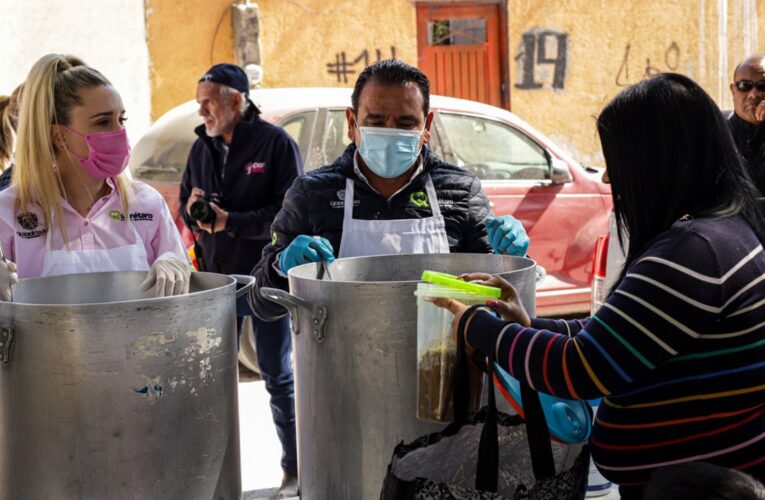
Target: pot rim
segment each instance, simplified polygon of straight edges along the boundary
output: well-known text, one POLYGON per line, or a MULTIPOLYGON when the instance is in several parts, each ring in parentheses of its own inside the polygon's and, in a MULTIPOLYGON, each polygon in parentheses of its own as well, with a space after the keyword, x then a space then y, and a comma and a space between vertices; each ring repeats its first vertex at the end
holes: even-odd
MULTIPOLYGON (((291 268, 288 272, 288 277, 290 280, 295 279, 304 282, 320 282, 328 284, 381 285, 398 285, 396 284, 407 285, 425 283, 422 279, 410 280, 369 280, 361 281, 337 279, 318 279, 315 277, 303 277, 296 274, 304 268, 320 269, 321 263, 310 262, 291 268)), ((492 256, 502 259, 509 258, 528 261, 526 265, 517 269, 490 274, 495 275, 499 275, 524 271, 534 272, 538 262, 528 256, 524 257, 505 255, 466 253, 454 254, 435 254, 438 255, 453 255, 485 257, 492 256)), ((398 258, 412 257, 412 254, 404 254, 402 255, 389 255, 350 257, 335 260, 334 262, 366 259, 387 258, 394 260, 398 258)), ((330 273, 332 264, 329 264, 330 273)))
MULTIPOLYGON (((192 278, 194 274, 205 275, 212 275, 226 279, 229 283, 212 288, 192 292, 182 295, 162 297, 151 297, 127 300, 103 302, 88 302, 64 304, 60 303, 55 303, 45 304, 25 302, 12 302, 0 301, 0 308, 7 306, 14 308, 57 308, 66 309, 86 307, 102 307, 106 305, 120 306, 125 305, 143 305, 152 306, 157 305, 174 300, 190 298, 196 298, 206 294, 219 291, 228 287, 236 287, 237 281, 234 277, 224 274, 193 271, 192 278)), ((118 271, 114 272, 80 273, 47 277, 24 278, 19 281, 40 281, 56 278, 84 276, 90 276, 100 274, 143 273, 143 271, 118 271)))

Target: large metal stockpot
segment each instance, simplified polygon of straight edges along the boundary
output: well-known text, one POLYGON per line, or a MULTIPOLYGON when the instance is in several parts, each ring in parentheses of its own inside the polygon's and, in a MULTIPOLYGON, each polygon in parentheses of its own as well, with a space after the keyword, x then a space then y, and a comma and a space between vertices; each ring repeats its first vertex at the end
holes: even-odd
POLYGON ((535 310, 535 263, 530 259, 507 256, 476 254, 440 254, 368 257, 340 259, 331 264, 321 280, 317 278, 323 270, 319 264, 303 265, 289 270, 290 293, 265 287, 259 291, 263 296, 288 308, 292 316, 298 438, 298 461, 302 499, 307 500, 354 500, 379 498, 382 482, 394 447, 402 440, 409 440, 444 427, 417 421, 416 416, 416 329, 417 316, 415 290, 422 271, 426 269, 456 274, 468 272, 486 272, 507 278, 517 289, 530 314, 535 310))
POLYGON ((237 386, 238 378, 235 313, 235 297, 252 288, 254 278, 193 272, 189 295, 160 298, 139 291, 145 272, 83 274, 23 280, 14 289, 15 304, 0 301, 0 500, 83 499, 241 499, 237 386), (247 284, 236 292, 237 282, 247 284))

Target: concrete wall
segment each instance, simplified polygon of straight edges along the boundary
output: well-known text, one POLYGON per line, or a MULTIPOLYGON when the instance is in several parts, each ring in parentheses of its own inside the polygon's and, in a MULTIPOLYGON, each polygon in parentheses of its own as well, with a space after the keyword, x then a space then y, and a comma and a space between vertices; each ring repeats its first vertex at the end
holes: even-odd
POLYGON ((135 143, 150 123, 150 88, 148 74, 148 55, 145 42, 144 3, 138 0, 102 0, 85 2, 81 0, 1 0, 0 5, 0 19, 2 23, 2 42, 0 46, 0 94, 6 95, 25 79, 33 63, 43 55, 54 52, 77 55, 106 75, 121 94, 129 119, 127 126, 131 141, 135 143))
MULTIPOLYGON (((758 36, 765 22, 765 0, 669 0, 660 3, 637 0, 507 0, 511 109, 587 163, 602 163, 593 117, 619 90, 653 72, 678 71, 695 79, 725 108, 731 107, 728 86, 734 66, 747 54, 764 49, 765 36, 758 36), (556 65, 527 59, 525 47, 536 49, 544 37, 548 59, 558 60, 559 78, 555 79, 556 65)), ((417 65, 416 16, 414 0, 258 0, 261 17, 261 51, 264 73, 264 87, 324 86, 351 86, 365 63, 392 56, 417 65)), ((148 41, 152 60, 153 116, 159 116, 164 110, 193 96, 194 78, 209 65, 209 51, 212 43, 216 62, 232 59, 230 28, 227 24, 229 0, 147 0, 148 41), (223 20, 213 45, 213 32, 222 15, 223 20)))

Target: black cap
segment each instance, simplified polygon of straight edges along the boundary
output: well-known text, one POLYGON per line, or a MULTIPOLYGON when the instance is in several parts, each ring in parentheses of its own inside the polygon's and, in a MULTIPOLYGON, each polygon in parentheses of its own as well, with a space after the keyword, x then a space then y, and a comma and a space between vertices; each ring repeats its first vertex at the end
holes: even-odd
POLYGON ((199 80, 199 82, 212 82, 225 85, 245 94, 249 96, 249 81, 247 76, 243 69, 236 65, 227 63, 217 64, 210 68, 199 80))

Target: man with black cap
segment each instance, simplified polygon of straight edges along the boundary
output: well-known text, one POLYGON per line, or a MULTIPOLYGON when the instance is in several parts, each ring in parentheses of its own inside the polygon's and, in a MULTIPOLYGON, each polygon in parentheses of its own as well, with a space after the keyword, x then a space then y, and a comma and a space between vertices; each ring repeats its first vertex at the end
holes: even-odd
MULTIPOLYGON (((280 210, 285 192, 302 172, 299 148, 285 131, 260 119, 260 111, 249 99, 249 81, 243 70, 232 64, 217 64, 208 70, 198 81, 196 97, 204 124, 194 130, 199 137, 192 146, 181 184, 180 195, 183 218, 190 229, 197 235, 195 249, 201 270, 229 274, 249 274, 260 258, 263 247, 270 242, 270 227, 276 213, 280 210)), ((259 367, 268 391, 274 420, 283 451, 281 464, 284 471, 284 480, 280 492, 284 497, 297 495, 297 469, 293 381, 291 361, 291 341, 288 318, 267 322, 252 316, 259 367)), ((241 330, 243 317, 252 314, 244 296, 237 303, 238 326, 241 330)))

